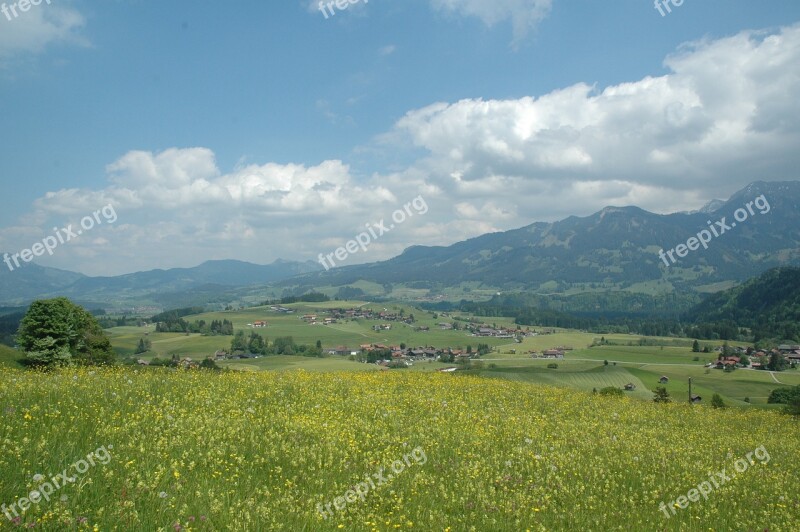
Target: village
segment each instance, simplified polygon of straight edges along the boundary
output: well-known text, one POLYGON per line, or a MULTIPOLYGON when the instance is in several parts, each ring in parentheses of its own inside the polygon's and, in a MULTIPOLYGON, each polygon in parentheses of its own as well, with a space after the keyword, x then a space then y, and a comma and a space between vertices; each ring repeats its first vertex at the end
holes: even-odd
POLYGON ((757 350, 751 347, 744 348, 740 347, 729 348, 721 347, 715 349, 719 354, 717 361, 708 363, 705 367, 727 370, 738 368, 747 368, 759 370, 770 369, 770 364, 774 367, 795 365, 800 364, 800 345, 783 344, 771 350, 757 350))

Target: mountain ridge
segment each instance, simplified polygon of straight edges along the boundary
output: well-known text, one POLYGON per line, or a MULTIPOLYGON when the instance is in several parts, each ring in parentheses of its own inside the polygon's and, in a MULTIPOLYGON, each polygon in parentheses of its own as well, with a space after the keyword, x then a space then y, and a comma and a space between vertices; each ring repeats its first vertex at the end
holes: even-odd
POLYGON ((615 289, 625 289, 631 284, 664 281, 676 290, 691 291, 717 283, 742 281, 773 267, 800 263, 800 181, 753 182, 711 212, 656 214, 634 206, 608 207, 585 217, 571 216, 557 222, 536 222, 520 228, 482 235, 447 246, 411 246, 395 257, 381 262, 341 267, 281 281, 280 286, 298 285, 307 288, 348 285, 360 281, 379 283, 428 283, 432 285, 449 286, 472 282, 507 290, 537 290, 547 283, 560 282, 574 285, 603 283, 615 289), (736 211, 763 194, 770 209, 763 216, 758 209, 730 233, 714 238, 702 252, 697 251, 666 267, 659 257, 659 251, 672 249, 709 227, 710 219, 732 221, 736 211))
POLYGON ((800 181, 765 182, 757 181, 734 193, 727 201, 712 200, 700 211, 656 215, 637 206, 608 206, 588 216, 570 216, 556 222, 533 222, 520 228, 484 234, 448 245, 434 246, 413 245, 389 260, 335 268, 325 272, 319 263, 278 260, 266 266, 235 260, 210 260, 191 268, 157 269, 109 277, 95 277, 29 264, 14 273, 0 269, 0 304, 15 306, 36 298, 64 295, 78 300, 102 302, 135 300, 139 298, 188 301, 221 300, 240 288, 269 286, 295 295, 313 289, 332 289, 366 281, 389 287, 398 283, 426 289, 432 294, 446 287, 472 285, 499 291, 524 291, 534 293, 561 293, 592 290, 696 293, 711 292, 736 284, 774 267, 800 265, 800 181), (661 250, 673 250, 721 220, 731 225, 738 210, 748 216, 744 222, 709 241, 707 249, 695 250, 672 264, 658 257, 661 250), (764 202, 752 203, 763 195, 764 202))
POLYGON ((231 259, 206 261, 195 267, 185 268, 156 269, 114 276, 101 276, 91 277, 78 273, 45 267, 32 263, 12 272, 0 270, 0 304, 17 305, 35 299, 62 295, 86 301, 104 302, 116 300, 139 299, 150 296, 191 291, 209 291, 213 293, 220 293, 231 289, 272 282, 301 273, 323 269, 312 261, 300 262, 278 259, 267 266, 231 259))

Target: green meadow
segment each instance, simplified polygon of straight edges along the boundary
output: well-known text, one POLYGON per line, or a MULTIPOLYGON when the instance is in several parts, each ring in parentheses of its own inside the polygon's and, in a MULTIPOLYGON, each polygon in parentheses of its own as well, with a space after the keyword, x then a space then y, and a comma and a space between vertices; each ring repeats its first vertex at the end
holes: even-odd
MULTIPOLYGON (((466 370, 458 373, 497 379, 520 381, 585 391, 599 390, 609 386, 621 388, 630 383, 635 385, 635 390, 626 393, 629 397, 645 400, 651 399, 661 377, 666 376, 668 381, 664 386, 675 401, 688 400, 688 379, 692 378, 692 392, 702 397, 707 404, 714 393, 720 394, 729 406, 779 408, 766 402, 775 387, 800 384, 800 371, 792 370, 779 373, 741 369, 730 373, 706 368, 705 364, 716 359, 717 353, 713 351, 721 343, 707 341, 700 344, 713 350, 709 354, 691 352, 692 339, 643 337, 627 334, 603 335, 607 345, 594 345, 602 336, 579 331, 537 327, 529 327, 539 335, 524 338, 521 344, 512 339, 474 337, 462 330, 439 330, 438 322, 453 322, 454 315, 468 320, 470 316, 457 313, 442 315, 397 303, 368 303, 361 301, 330 301, 319 303, 299 303, 285 306, 294 310, 291 314, 279 313, 265 306, 235 311, 216 312, 184 317, 188 321, 230 320, 236 330, 255 331, 271 342, 277 337, 292 336, 296 343, 312 345, 320 341, 324 348, 344 346, 356 351, 363 344, 449 347, 461 349, 484 342, 494 349, 468 370, 462 366, 437 362, 415 362, 411 368, 391 371, 429 372, 455 366, 466 370), (328 309, 357 307, 415 316, 415 324, 362 319, 345 320, 328 325, 306 323, 300 318, 307 313, 324 318, 328 309), (563 360, 533 359, 529 352, 546 350, 558 346, 571 347, 563 360), (391 323, 391 330, 374 331, 371 327, 380 323, 391 323), (267 328, 253 329, 247 324, 266 320, 267 328), (548 368, 550 363, 558 363, 558 369, 548 368), (428 327, 430 331, 419 331, 418 327, 428 327)), ((154 324, 146 327, 116 327, 106 331, 120 356, 132 358, 139 339, 146 338, 153 342, 151 351, 134 357, 149 360, 154 358, 189 357, 198 361, 230 347, 231 337, 176 333, 156 333, 154 324)), ((221 367, 246 371, 277 371, 301 369, 320 372, 337 371, 387 371, 377 366, 351 361, 342 356, 315 358, 296 356, 268 356, 255 359, 223 361, 221 367)), ((0 347, 0 365, 15 367, 20 354, 8 347, 0 347)), ((480 318, 490 325, 515 327, 511 318, 480 318)))

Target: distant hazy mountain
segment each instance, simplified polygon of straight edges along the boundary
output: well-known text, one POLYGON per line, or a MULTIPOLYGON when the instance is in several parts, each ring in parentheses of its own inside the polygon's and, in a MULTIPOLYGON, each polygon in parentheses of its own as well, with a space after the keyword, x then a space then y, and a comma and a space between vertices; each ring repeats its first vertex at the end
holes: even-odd
POLYGON ((553 223, 535 223, 519 229, 484 235, 445 247, 412 246, 395 258, 382 262, 338 268, 283 281, 284 286, 341 286, 364 280, 380 283, 407 283, 419 288, 456 286, 465 282, 478 282, 487 287, 509 290, 538 290, 547 282, 549 287, 556 283, 564 290, 570 287, 612 289, 647 289, 630 285, 659 281, 659 290, 674 289, 679 291, 712 290, 715 283, 745 280, 775 266, 800 264, 800 181, 752 183, 720 205, 711 202, 700 212, 659 215, 634 207, 608 207, 588 217, 572 217, 553 223), (682 258, 673 253, 676 263, 659 258, 659 250, 669 251, 704 230, 711 238, 707 249, 701 247, 682 258), (762 195, 760 211, 752 202, 748 211, 746 205, 762 195), (747 219, 737 223, 734 216, 739 208, 738 217, 747 219), (725 230, 715 223, 724 219, 725 230), (718 232, 714 238, 708 222, 718 232))
POLYGON ((244 287, 271 283, 290 293, 314 288, 349 285, 362 280, 384 285, 405 284, 415 288, 437 289, 470 283, 495 290, 558 293, 590 290, 596 293, 612 290, 654 294, 673 291, 687 294, 723 289, 777 266, 800 265, 800 181, 752 183, 724 202, 713 201, 697 212, 659 215, 634 207, 608 207, 588 217, 570 217, 554 223, 537 222, 519 229, 485 235, 444 247, 412 246, 396 258, 376 263, 338 268, 325 272, 318 263, 280 261, 264 266, 237 261, 210 261, 196 267, 149 271, 113 277, 90 277, 31 264, 12 272, 0 267, 0 304, 19 305, 38 297, 67 296, 79 302, 102 303, 128 301, 155 301, 167 307, 197 305, 210 301, 224 302, 238 299, 244 287), (699 245, 688 240, 703 231, 708 235, 708 250, 701 247, 681 257, 679 245, 699 245), (672 250, 674 263, 665 255, 672 250))
POLYGON ((43 267, 32 263, 13 271, 0 269, 0 304, 18 304, 36 298, 63 295, 81 301, 101 303, 135 299, 178 292, 198 291, 211 294, 256 284, 265 284, 297 275, 323 269, 320 265, 310 261, 305 263, 278 260, 269 265, 259 265, 234 260, 207 261, 197 267, 147 271, 111 277, 90 277, 66 271, 43 267))
MULTIPOLYGON (((43 267, 31 262, 11 272, 5 264, 0 263, 0 303, 7 304, 15 304, 35 297, 40 294, 61 290, 75 283, 85 277, 81 274, 52 268, 43 267)), ((4 255, 0 251, 0 256, 4 255)))

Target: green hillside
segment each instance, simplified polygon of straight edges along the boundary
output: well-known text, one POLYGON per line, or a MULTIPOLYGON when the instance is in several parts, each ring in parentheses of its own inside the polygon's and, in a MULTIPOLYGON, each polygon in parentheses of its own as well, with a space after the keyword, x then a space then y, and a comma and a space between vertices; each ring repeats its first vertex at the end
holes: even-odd
POLYGON ((23 356, 20 352, 12 348, 5 345, 0 344, 0 366, 17 368, 21 367, 19 361, 23 356))
POLYGON ((699 323, 730 322, 738 326, 752 329, 756 340, 766 338, 800 341, 800 268, 787 268, 773 269, 736 287, 713 295, 687 313, 688 318, 699 323))

